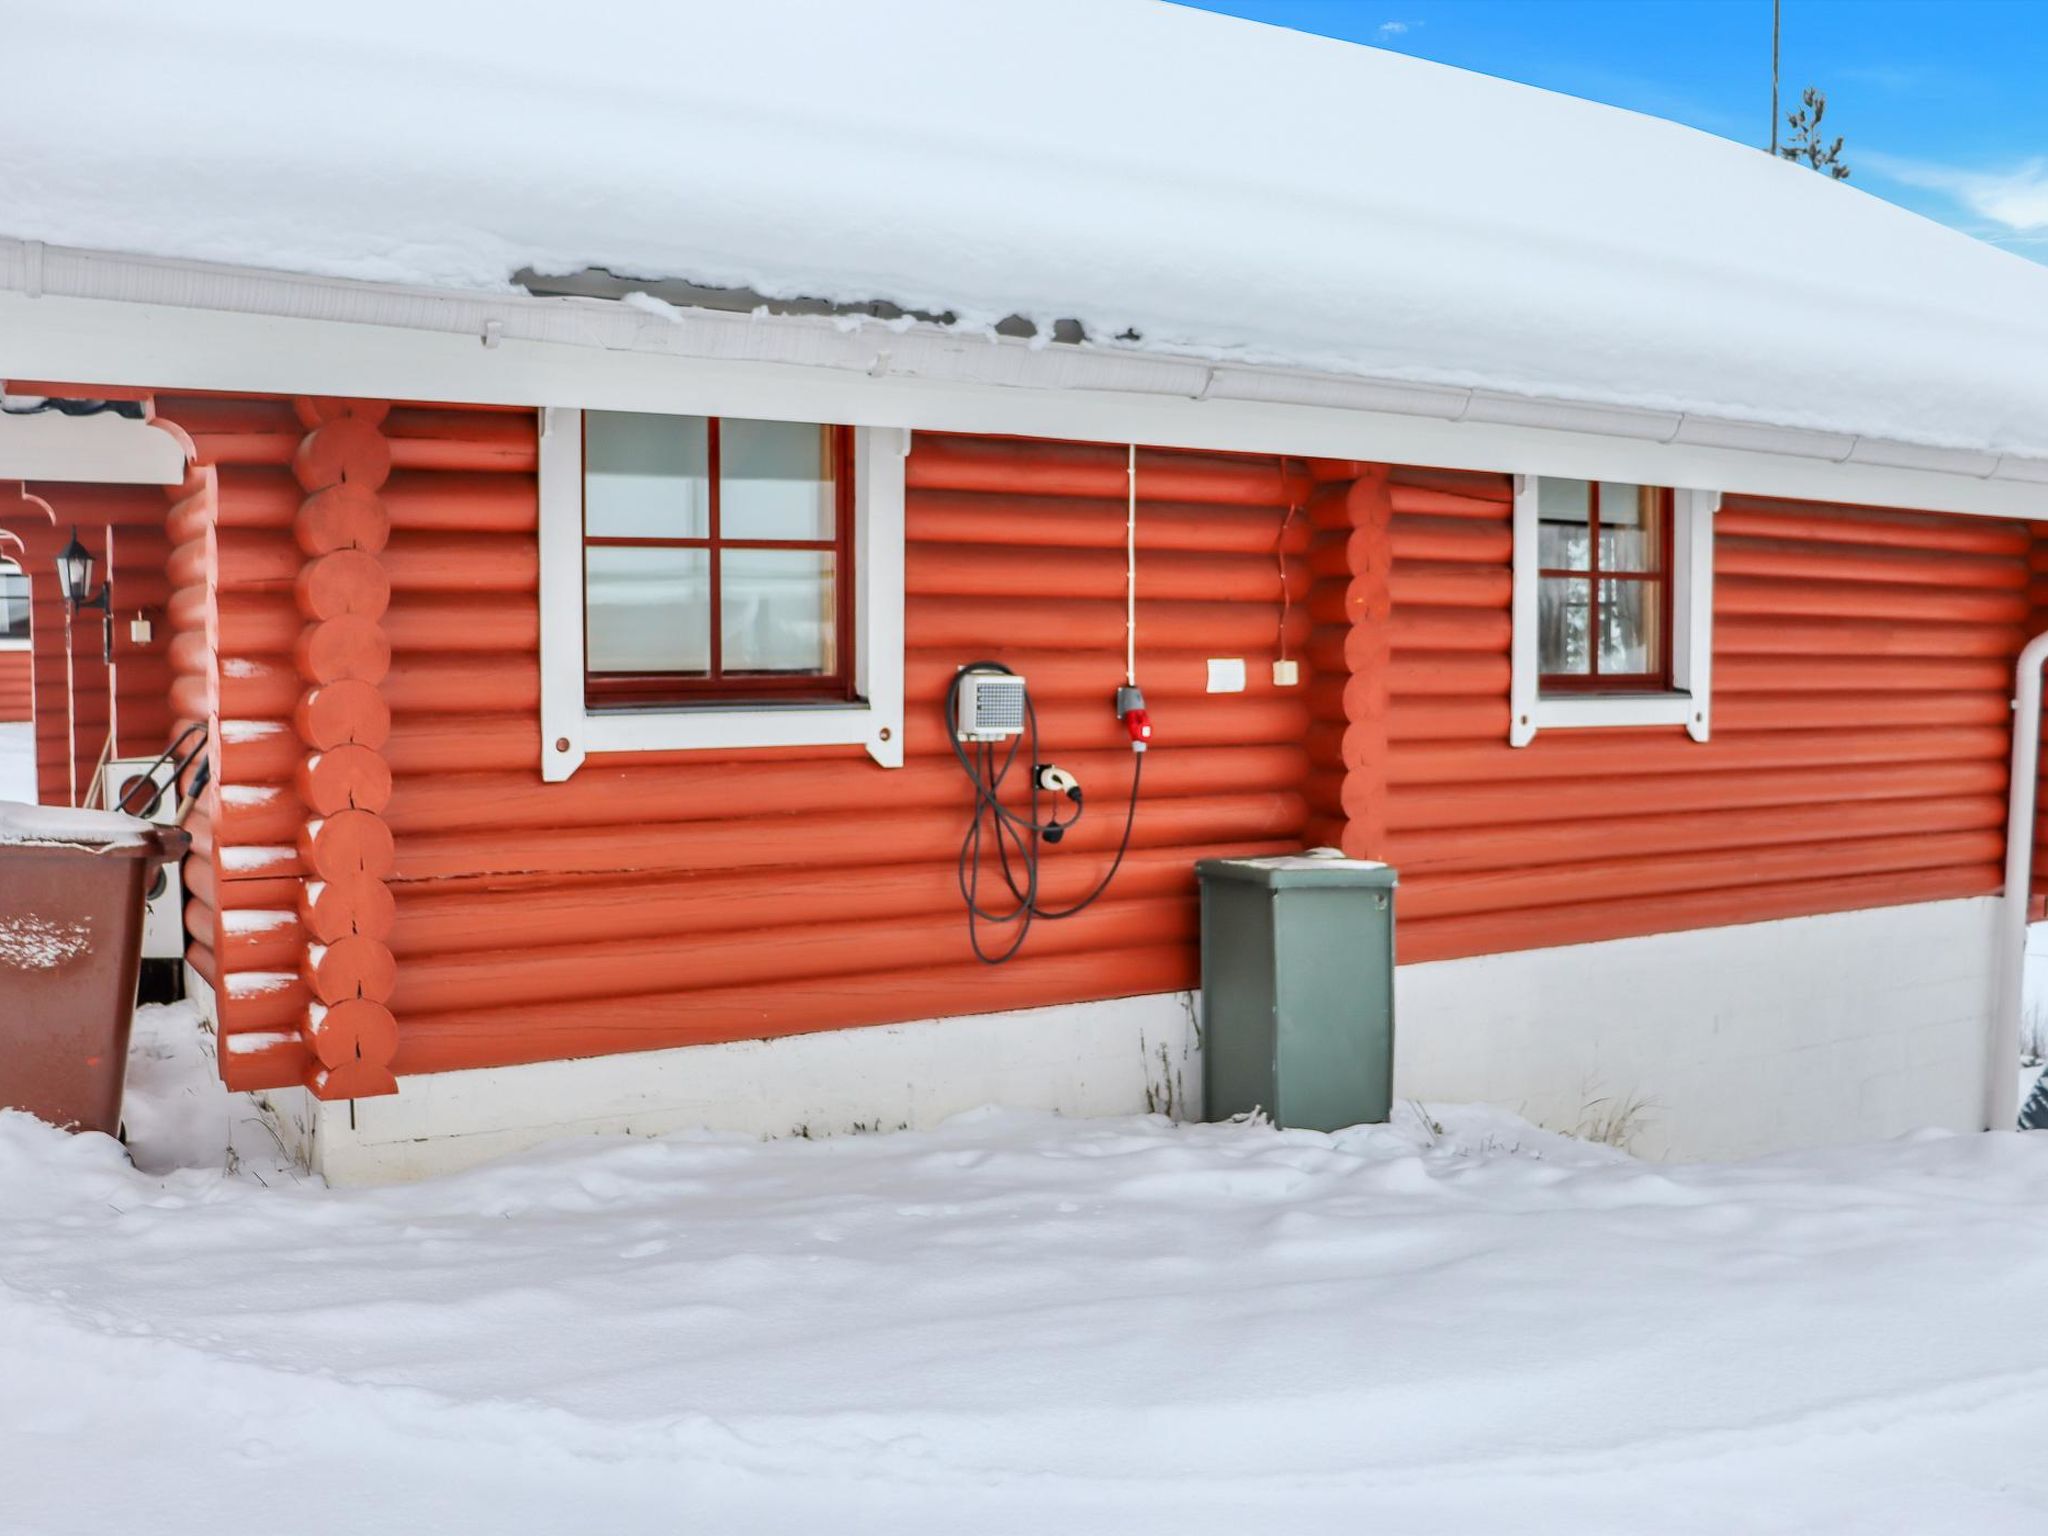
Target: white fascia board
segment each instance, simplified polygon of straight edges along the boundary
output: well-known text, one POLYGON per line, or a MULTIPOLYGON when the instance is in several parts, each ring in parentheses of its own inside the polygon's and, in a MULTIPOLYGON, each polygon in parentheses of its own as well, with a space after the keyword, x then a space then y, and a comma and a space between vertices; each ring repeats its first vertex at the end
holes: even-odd
POLYGON ((608 300, 452 293, 0 243, 0 375, 102 384, 749 415, 919 429, 1005 433, 1713 487, 1724 491, 2018 517, 2040 516, 2048 470, 2040 462, 1657 412, 1230 364, 1111 347, 1039 345, 930 327, 689 311, 664 314, 608 300))
MULTIPOLYGON (((142 421, 110 412, 75 417, 49 409, 28 414, 0 413, 0 479, 34 482, 89 482, 105 484, 177 485, 187 477, 185 447, 171 433, 142 421)), ((11 350, 0 340, 0 355, 11 350)))

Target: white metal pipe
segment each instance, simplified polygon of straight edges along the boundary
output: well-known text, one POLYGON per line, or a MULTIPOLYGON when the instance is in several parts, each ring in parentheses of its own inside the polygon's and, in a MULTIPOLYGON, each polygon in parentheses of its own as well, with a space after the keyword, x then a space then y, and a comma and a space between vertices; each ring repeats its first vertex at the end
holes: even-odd
POLYGON ((1997 951, 1998 983, 1988 1056, 1985 1116, 1988 1129, 2009 1130, 2017 1127, 2019 1051, 2028 913, 2030 903, 2044 662, 2048 662, 2048 632, 2042 633, 2025 645, 2016 664, 2004 884, 1997 951))
POLYGON ((1136 575, 1137 460, 1135 443, 1130 443, 1127 450, 1126 609, 1126 630, 1127 652, 1126 681, 1128 686, 1135 687, 1136 625, 1135 613, 1136 575))
POLYGON ((75 693, 75 666, 73 652, 73 624, 69 598, 65 602, 64 629, 65 675, 65 693, 67 724, 67 760, 69 804, 74 807, 79 805, 77 778, 77 735, 75 693))
POLYGON ((114 608, 112 594, 112 580, 115 568, 115 548, 113 528, 109 523, 105 528, 106 571, 103 583, 104 612, 103 617, 103 646, 108 682, 108 732, 105 756, 110 758, 119 757, 118 726, 118 671, 114 649, 114 608))

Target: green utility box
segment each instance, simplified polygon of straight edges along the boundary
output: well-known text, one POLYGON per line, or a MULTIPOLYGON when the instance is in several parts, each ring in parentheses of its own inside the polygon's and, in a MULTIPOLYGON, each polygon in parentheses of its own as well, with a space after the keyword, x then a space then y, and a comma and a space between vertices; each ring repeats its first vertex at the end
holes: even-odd
POLYGON ((1306 854, 1198 861, 1202 906, 1203 1066, 1206 1117, 1213 1121, 1261 1110, 1278 1126, 1328 1131, 1388 1119, 1392 1089, 1395 870, 1382 864, 1346 858, 1336 849, 1317 849, 1306 854))

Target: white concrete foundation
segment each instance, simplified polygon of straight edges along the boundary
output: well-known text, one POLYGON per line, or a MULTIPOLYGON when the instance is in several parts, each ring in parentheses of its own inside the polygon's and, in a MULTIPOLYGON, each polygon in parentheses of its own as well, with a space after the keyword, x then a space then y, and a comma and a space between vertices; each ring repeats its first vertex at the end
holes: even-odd
MULTIPOLYGON (((1886 908, 1402 967, 1397 974, 1396 1093, 1405 1099, 1498 1104, 1552 1129, 1618 1141, 1646 1157, 1733 1158, 1805 1145, 1883 1137, 1926 1126, 1978 1129, 1992 1004, 1997 901, 1985 898, 1886 908)), ((265 1107, 292 1146, 309 1146, 313 1167, 337 1185, 407 1179, 463 1167, 565 1135, 715 1129, 760 1136, 816 1135, 925 1126, 988 1102, 1082 1116, 1134 1113, 1200 1114, 1200 1035, 1193 996, 1174 994, 516 1067, 406 1077, 396 1097, 324 1104, 297 1090, 264 1095, 265 1107)))
POLYGON ((1397 977, 1396 1087, 1405 1098, 1498 1104, 1550 1128, 1583 1134, 1619 1119, 1631 1151, 1680 1160, 1733 1158, 1800 1146, 1889 1136, 1924 1126, 1979 1130, 1995 977, 1997 900, 1984 897, 1776 921, 1403 967, 1397 977))
POLYGON ((460 1168, 565 1135, 713 1129, 759 1136, 820 1135, 929 1126, 955 1114, 990 1103, 1090 1116, 1157 1112, 1192 1119, 1200 1116, 1199 1042, 1192 995, 1173 993, 1074 1005, 504 1068, 404 1077, 398 1095, 347 1102, 302 1101, 312 1117, 313 1167, 335 1185, 407 1180, 460 1168))

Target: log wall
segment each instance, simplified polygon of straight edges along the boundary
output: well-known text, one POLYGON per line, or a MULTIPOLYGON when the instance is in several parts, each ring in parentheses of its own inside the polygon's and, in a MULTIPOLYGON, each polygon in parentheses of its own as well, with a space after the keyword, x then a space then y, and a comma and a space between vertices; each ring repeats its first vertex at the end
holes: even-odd
MULTIPOLYGON (((1038 926, 1020 960, 989 969, 970 954, 954 867, 969 802, 940 714, 956 666, 994 658, 1030 679, 1050 757, 1081 775, 1089 818, 1045 860, 1050 902, 1071 900, 1100 877, 1120 832, 1131 757, 1108 700, 1123 671, 1125 454, 1122 448, 918 433, 907 468, 906 767, 882 771, 855 748, 596 756, 563 785, 539 781, 536 444, 532 412, 190 396, 156 402, 194 441, 194 474, 175 490, 64 488, 59 526, 116 523, 123 601, 155 606, 157 641, 122 666, 124 737, 161 740, 187 719, 209 723, 217 767, 187 866, 192 961, 221 993, 224 1076, 237 1088, 302 1082, 331 1095, 373 1092, 402 1075, 1171 990, 1196 982, 1194 858, 1334 842, 1402 869, 1400 957, 1409 962, 1996 891, 2000 873, 2010 666, 2025 636, 2048 619, 2048 543, 2006 521, 1730 497, 1717 519, 1714 740, 1664 730, 1546 731, 1524 750, 1507 747, 1512 492, 1507 476, 1151 450, 1139 454, 1139 671, 1157 726, 1130 856, 1107 898, 1078 918, 1038 926), (1210 656, 1244 659, 1245 692, 1207 693, 1210 656), (1296 686, 1272 681, 1282 654, 1301 666, 1296 686)), ((45 798, 63 798, 64 749, 41 731, 45 798)), ((62 629, 54 603, 37 606, 38 642, 62 629)), ((30 560, 54 556, 56 528, 31 535, 30 560)))
POLYGON ((325 1097, 388 1091, 396 1030, 390 1014, 393 838, 386 818, 393 774, 520 764, 537 782, 534 432, 531 412, 456 411, 350 402, 187 397, 157 403, 192 436, 203 470, 173 510, 180 713, 211 720, 220 777, 196 829, 187 918, 195 964, 217 982, 224 1074, 232 1087, 251 1088, 303 1082, 325 1097), (524 578, 489 586, 506 543, 524 578), (495 660, 527 680, 509 693, 486 678, 495 660), (405 721, 404 741, 393 742, 393 715, 405 721))
POLYGON ((940 718, 946 684, 962 662, 999 659, 1031 680, 1049 753, 1084 779, 1090 807, 1082 826, 1044 860, 1051 902, 1072 900, 1102 875, 1121 831, 1132 753, 1110 706, 1124 667, 1124 450, 920 434, 908 466, 906 766, 882 771, 856 749, 596 756, 563 785, 539 783, 531 423, 522 423, 521 459, 492 472, 444 473, 417 508, 408 552, 394 504, 389 822, 396 841, 394 950, 400 1073, 755 1036, 1172 989, 1196 980, 1192 859, 1207 853, 1298 847, 1305 816, 1307 689, 1271 686, 1284 616, 1296 652, 1307 639, 1305 479, 1273 459, 1141 453, 1139 674, 1158 726, 1130 856, 1106 899, 1077 918, 1038 925, 1019 960, 991 969, 972 958, 954 872, 970 798, 940 718), (1243 695, 1207 695, 1207 656, 1244 655, 1251 684, 1243 695))
POLYGON ((14 646, 0 646, 0 723, 28 722, 32 719, 34 666, 31 651, 27 645, 14 646))
POLYGON ((291 523, 301 496, 289 466, 305 430, 289 400, 159 396, 157 410, 191 436, 198 463, 184 486, 174 489, 165 522, 171 542, 172 700, 180 726, 198 720, 208 725, 214 779, 187 825, 195 841, 186 862, 188 961, 216 989, 221 1070, 229 1087, 246 1089, 302 1083, 314 1067, 304 1036, 310 1000, 299 973, 308 946, 296 912, 302 882, 294 835, 307 814, 295 788, 292 716, 296 695, 291 649, 299 628, 292 593, 291 523))
POLYGON ((2029 527, 1999 520, 1728 497, 1716 520, 1713 740, 1696 744, 1676 730, 1551 730, 1521 750, 1506 746, 1512 489, 1509 477, 1397 469, 1391 473, 1392 697, 1384 843, 1360 834, 1376 794, 1368 777, 1353 772, 1343 785, 1354 850, 1388 858, 1401 869, 1401 960, 1409 962, 1994 892, 2001 881, 2011 669, 2029 620, 2029 527))

